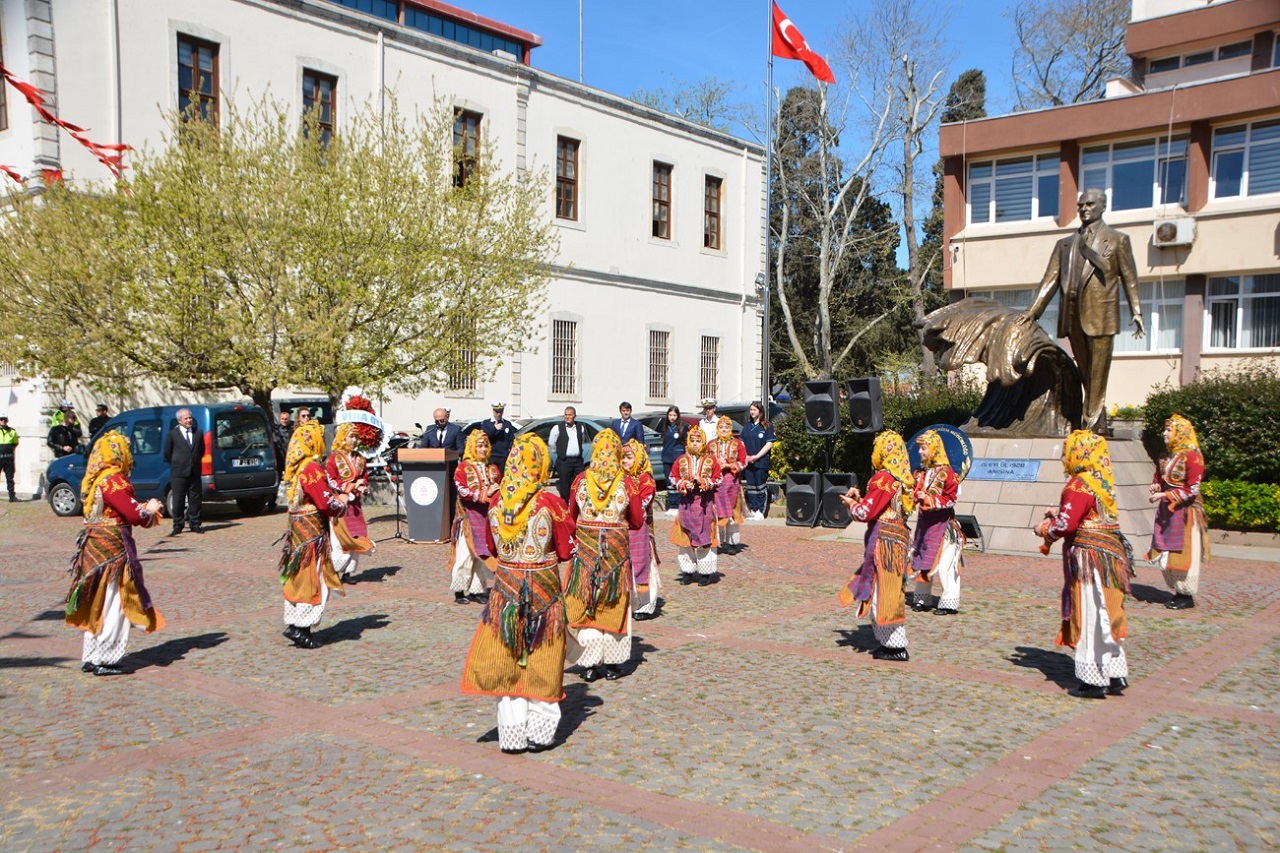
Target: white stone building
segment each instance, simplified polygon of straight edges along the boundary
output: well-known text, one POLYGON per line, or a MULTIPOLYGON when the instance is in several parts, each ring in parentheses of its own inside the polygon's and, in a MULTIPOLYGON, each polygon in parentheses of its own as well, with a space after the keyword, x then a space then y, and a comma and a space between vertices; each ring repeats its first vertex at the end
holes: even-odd
MULTIPOLYGON (((755 282, 763 267, 764 152, 761 146, 642 107, 626 99, 538 70, 528 60, 541 41, 536 35, 428 0, 0 0, 0 58, 15 75, 47 91, 59 117, 90 129, 94 141, 156 146, 166 127, 165 115, 197 97, 215 115, 224 98, 256 97, 267 91, 298 111, 315 102, 330 110, 335 129, 357 108, 393 93, 406 109, 442 102, 454 108, 462 134, 479 134, 505 167, 545 169, 554 180, 543 210, 560 232, 560 254, 541 314, 542 325, 524 351, 510 354, 490 382, 458 377, 457 388, 412 399, 386 398, 382 411, 396 427, 427 421, 435 405, 451 407, 455 421, 487 416, 489 400, 506 400, 508 417, 555 415, 570 402, 583 414, 613 414, 622 398, 643 409, 676 404, 691 410, 702 396, 750 400, 760 386, 760 305, 755 282)), ((9 88, 0 107, 0 161, 38 182, 42 170, 58 170, 71 182, 108 177, 88 151, 37 117, 17 92, 9 88)), ((47 457, 33 457, 48 420, 23 424, 22 474, 32 486, 47 457)), ((28 409, 46 411, 64 391, 47 392, 0 375, 0 395, 40 400, 28 409)), ((91 412, 96 397, 69 390, 81 412, 91 412)), ((107 400, 114 412, 151 399, 107 400)))

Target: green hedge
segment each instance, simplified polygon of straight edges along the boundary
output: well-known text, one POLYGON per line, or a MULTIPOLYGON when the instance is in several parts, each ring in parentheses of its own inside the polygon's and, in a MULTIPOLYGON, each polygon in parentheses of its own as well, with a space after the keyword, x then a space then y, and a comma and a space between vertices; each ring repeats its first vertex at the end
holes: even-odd
POLYGON ((1207 522, 1211 528, 1248 531, 1275 532, 1280 531, 1280 485, 1261 484, 1232 480, 1203 480, 1201 487, 1207 522))
MULTIPOLYGON (((836 436, 809 436, 805 429, 803 405, 797 402, 774 425, 779 442, 772 454, 772 475, 780 479, 789 471, 822 471, 825 445, 830 438, 831 458, 830 471, 856 472, 864 485, 871 474, 870 458, 874 435, 855 435, 848 430, 847 407, 841 410, 842 428, 836 436)), ((971 385, 935 385, 906 394, 883 393, 882 402, 885 429, 897 431, 907 440, 920 429, 940 422, 958 426, 966 422, 981 401, 982 391, 971 385)))
POLYGON ((1176 389, 1159 388, 1145 402, 1144 446, 1154 460, 1164 452, 1162 433, 1164 420, 1175 412, 1189 419, 1196 428, 1206 465, 1205 479, 1241 481, 1258 484, 1280 484, 1280 376, 1273 367, 1258 364, 1232 370, 1208 372, 1194 383, 1176 389))

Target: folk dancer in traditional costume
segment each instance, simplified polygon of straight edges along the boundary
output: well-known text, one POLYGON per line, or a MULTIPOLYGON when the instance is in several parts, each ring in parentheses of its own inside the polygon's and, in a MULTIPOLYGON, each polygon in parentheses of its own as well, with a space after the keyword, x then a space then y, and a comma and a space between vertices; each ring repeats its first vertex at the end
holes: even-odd
POLYGON ((720 546, 719 553, 731 555, 737 554, 745 547, 741 542, 741 528, 744 518, 744 503, 741 475, 746 465, 747 453, 743 442, 733 435, 733 421, 727 416, 719 416, 716 425, 716 438, 709 444, 709 450, 715 459, 721 478, 715 494, 715 506, 720 546))
POLYGON ((914 483, 904 440, 896 432, 886 431, 876 436, 871 459, 874 472, 868 483, 865 498, 856 487, 850 489, 844 499, 853 519, 867 524, 862 565, 838 595, 842 607, 859 601, 858 617, 869 615, 878 646, 872 656, 881 660, 908 661, 904 584, 910 565, 909 551, 910 535, 906 522, 914 506, 914 483))
POLYGON ((1180 415, 1174 414, 1165 422, 1163 435, 1168 454, 1158 463, 1148 500, 1156 505, 1156 516, 1148 559, 1159 560, 1166 583, 1175 595, 1165 606, 1170 609, 1188 609, 1194 607, 1202 563, 1207 565, 1209 557, 1207 526, 1200 490, 1204 469, 1204 461, 1193 424, 1180 415))
POLYGON ((476 429, 468 436, 461 462, 455 470, 454 479, 457 495, 454 528, 450 586, 456 604, 483 602, 488 588, 492 583, 496 559, 489 544, 488 515, 492 500, 499 490, 500 473, 488 463, 491 451, 489 439, 482 430, 476 429))
POLYGON ((321 618, 331 589, 342 595, 343 584, 334 569, 329 542, 329 519, 343 516, 354 495, 334 489, 319 461, 324 451, 324 428, 317 420, 303 423, 294 431, 287 454, 285 476, 290 528, 281 539, 285 541, 279 563, 279 572, 284 594, 284 636, 301 648, 314 649, 321 645, 320 640, 312 635, 311 629, 321 618))
POLYGON ((330 550, 336 574, 346 583, 355 583, 360 555, 373 553, 377 546, 370 540, 361 501, 369 488, 366 454, 381 444, 383 432, 380 426, 368 422, 345 419, 358 412, 372 416, 373 406, 362 397, 354 396, 345 403, 346 409, 338 414, 339 422, 335 429, 331 452, 325 464, 326 475, 336 489, 351 496, 345 515, 330 518, 331 535, 330 550))
POLYGON ((576 524, 576 544, 565 590, 566 615, 571 641, 570 656, 583 668, 582 679, 590 683, 601 676, 613 681, 622 675, 621 665, 631 659, 631 589, 633 584, 630 533, 643 527, 644 513, 636 483, 625 475, 621 463, 621 442, 613 429, 605 429, 594 438, 591 461, 586 471, 576 478, 571 493, 570 513, 576 524))
POLYGON ((463 693, 496 696, 499 745, 504 752, 540 751, 552 747, 561 714, 558 703, 564 698, 563 675, 566 647, 564 603, 557 564, 571 557, 575 525, 563 500, 551 490, 542 488, 550 475, 550 453, 544 441, 528 433, 515 439, 498 496, 488 514, 487 542, 497 557, 494 585, 466 659, 461 688, 463 693))
POLYGON ((622 449, 622 467, 627 476, 635 482, 644 514, 644 521, 640 529, 630 530, 630 545, 633 585, 632 612, 634 620, 643 621, 654 618, 660 589, 658 569, 659 561, 653 527, 654 501, 657 492, 650 458, 645 445, 632 438, 622 449))
POLYGON ((913 496, 919 510, 912 551, 912 560, 917 580, 914 593, 913 609, 920 612, 931 609, 931 596, 936 582, 941 584, 941 594, 934 609, 935 615, 952 615, 958 612, 961 588, 960 575, 963 566, 962 551, 965 538, 955 517, 955 506, 959 492, 960 477, 950 466, 941 438, 936 431, 929 430, 917 438, 922 468, 915 472, 913 496))
POLYGON ((128 438, 113 430, 98 438, 90 456, 81 489, 85 526, 77 541, 77 551, 70 568, 72 580, 65 607, 65 624, 84 630, 82 670, 102 677, 126 673, 119 663, 126 653, 131 623, 151 634, 166 624, 147 591, 132 532, 134 526, 151 527, 160 523, 163 503, 155 498, 140 505, 128 477, 133 465, 128 438))
POLYGON ((1052 543, 1062 538, 1064 584, 1061 597, 1061 627, 1055 644, 1075 649, 1075 674, 1079 682, 1078 695, 1083 698, 1105 698, 1106 694, 1120 695, 1127 686, 1128 669, 1123 640, 1128 636, 1124 604, 1132 571, 1132 557, 1127 540, 1120 534, 1115 496, 1114 476, 1106 439, 1088 430, 1076 430, 1066 439, 1063 452, 1064 471, 1069 478, 1057 509, 1048 509, 1035 531, 1044 541, 1039 550, 1047 556, 1052 543))
POLYGON ((718 538, 715 520, 714 495, 720 481, 720 472, 715 459, 706 449, 703 429, 691 429, 688 434, 685 453, 678 458, 669 475, 674 478, 680 495, 679 511, 669 538, 679 549, 677 558, 681 584, 686 585, 696 581, 703 586, 713 583, 717 576, 717 554, 718 538))

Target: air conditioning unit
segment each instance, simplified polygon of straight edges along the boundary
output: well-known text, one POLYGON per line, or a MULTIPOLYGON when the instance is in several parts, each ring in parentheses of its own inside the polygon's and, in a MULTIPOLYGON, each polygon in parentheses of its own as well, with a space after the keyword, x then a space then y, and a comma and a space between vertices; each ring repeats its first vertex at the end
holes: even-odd
POLYGON ((1153 223, 1153 245, 1160 248, 1167 247, 1189 246, 1194 242, 1196 231, 1195 220, 1190 217, 1182 217, 1157 220, 1153 223))

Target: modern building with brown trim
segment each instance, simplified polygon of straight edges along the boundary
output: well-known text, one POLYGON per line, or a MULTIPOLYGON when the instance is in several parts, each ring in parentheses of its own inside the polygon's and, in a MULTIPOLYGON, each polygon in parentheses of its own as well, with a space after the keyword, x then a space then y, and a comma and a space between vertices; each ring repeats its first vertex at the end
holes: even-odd
MULTIPOLYGON (((1106 222, 1128 234, 1136 256, 1147 336, 1140 341, 1130 334, 1130 312, 1122 299, 1122 332, 1115 340, 1108 404, 1140 405, 1155 386, 1189 384, 1203 371, 1259 360, 1280 371, 1280 0, 1135 0, 1125 42, 1134 66, 1130 77, 1110 81, 1102 100, 945 125, 940 131, 940 151, 945 163, 944 280, 953 297, 985 296, 1022 309, 1030 304, 1056 241, 1079 225, 1075 201, 1082 190, 1097 187, 1107 193, 1106 222)), ((1051 333, 1056 330, 1056 300, 1042 320, 1051 333)))

